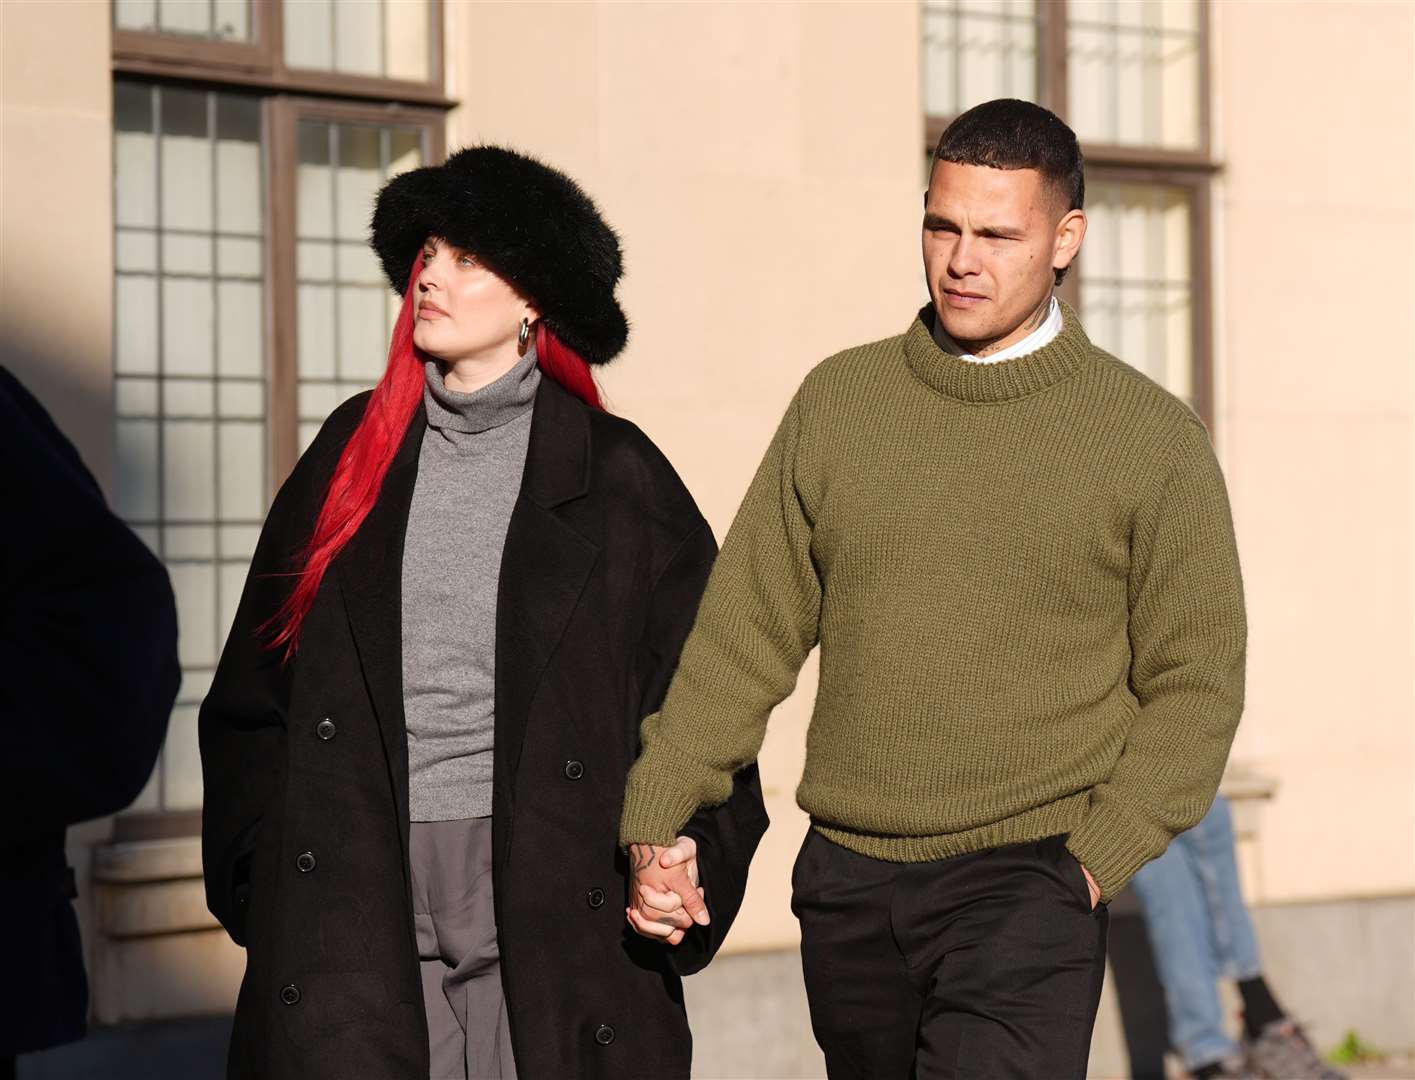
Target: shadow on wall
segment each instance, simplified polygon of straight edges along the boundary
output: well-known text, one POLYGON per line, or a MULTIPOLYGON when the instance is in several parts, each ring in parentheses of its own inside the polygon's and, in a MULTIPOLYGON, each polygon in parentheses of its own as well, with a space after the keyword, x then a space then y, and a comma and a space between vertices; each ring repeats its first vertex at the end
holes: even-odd
POLYGON ((113 488, 115 436, 113 377, 110 357, 103 356, 87 367, 82 359, 38 347, 7 319, 0 329, 0 361, 41 403, 57 425, 78 449, 85 464, 100 482, 111 505, 113 488))

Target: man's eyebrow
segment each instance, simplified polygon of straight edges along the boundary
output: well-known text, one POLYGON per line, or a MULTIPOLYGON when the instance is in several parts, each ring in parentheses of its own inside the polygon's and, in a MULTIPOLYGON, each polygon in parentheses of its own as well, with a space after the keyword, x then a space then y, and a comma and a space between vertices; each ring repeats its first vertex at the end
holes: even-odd
MULTIPOLYGON (((978 235, 1018 239, 1022 238, 1025 234, 1024 230, 1004 225, 983 225, 974 230, 978 235)), ((946 216, 933 212, 926 212, 923 222, 923 227, 927 229, 936 229, 949 227, 959 229, 958 225, 946 216)))

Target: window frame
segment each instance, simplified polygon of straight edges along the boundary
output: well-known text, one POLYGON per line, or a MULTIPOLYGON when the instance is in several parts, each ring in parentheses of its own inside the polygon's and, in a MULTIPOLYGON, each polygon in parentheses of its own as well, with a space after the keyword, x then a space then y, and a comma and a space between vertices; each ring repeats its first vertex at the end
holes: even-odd
POLYGON ((445 127, 441 110, 398 106, 379 106, 292 95, 274 95, 267 103, 271 155, 269 211, 266 226, 269 231, 267 278, 271 285, 271 296, 267 306, 269 367, 271 495, 293 468, 299 455, 296 234, 298 127, 300 120, 418 127, 423 134, 422 159, 429 164, 442 161, 445 155, 445 127))
POLYGON ((290 67, 284 59, 284 0, 254 0, 252 42, 211 41, 191 36, 112 28, 113 73, 263 88, 269 90, 451 108, 458 103, 446 96, 444 84, 444 0, 429 0, 429 79, 424 82, 290 67))
MULTIPOLYGON (((429 0, 430 78, 427 83, 288 68, 283 62, 283 0, 256 0, 252 5, 253 42, 222 42, 150 32, 113 29, 111 77, 207 91, 250 91, 259 97, 264 195, 262 269, 267 283, 263 301, 261 341, 266 388, 266 474, 263 479, 267 505, 296 463, 299 454, 296 258, 295 226, 299 123, 302 119, 418 128, 424 164, 439 164, 446 154, 446 113, 459 102, 444 96, 444 0, 429 0)), ((115 818, 114 840, 143 841, 199 836, 201 809, 159 809, 121 811, 115 818)))
MULTIPOLYGON (((1194 346, 1193 403, 1197 415, 1213 431, 1213 324, 1210 179, 1223 168, 1211 155, 1211 16, 1209 0, 1199 0, 1199 143, 1193 150, 1082 142, 1088 180, 1146 184, 1184 188, 1191 198, 1190 256, 1193 279, 1192 300, 1192 338, 1194 346)), ((1038 0, 1038 102, 1066 120, 1068 85, 1067 48, 1067 0, 1038 0)), ((953 116, 929 115, 924 116, 924 150, 930 155, 953 116)), ((1079 283, 1085 272, 1083 256, 1057 292, 1073 307, 1079 303, 1079 283)))

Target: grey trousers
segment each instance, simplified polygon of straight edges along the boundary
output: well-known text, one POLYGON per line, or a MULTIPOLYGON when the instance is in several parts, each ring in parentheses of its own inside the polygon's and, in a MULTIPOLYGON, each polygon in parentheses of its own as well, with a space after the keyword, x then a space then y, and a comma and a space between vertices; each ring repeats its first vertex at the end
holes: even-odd
POLYGON ((487 817, 410 824, 410 857, 415 926, 429 1036, 431 1063, 430 1080, 515 1080, 516 1075, 502 986, 492 890, 491 819, 487 817))

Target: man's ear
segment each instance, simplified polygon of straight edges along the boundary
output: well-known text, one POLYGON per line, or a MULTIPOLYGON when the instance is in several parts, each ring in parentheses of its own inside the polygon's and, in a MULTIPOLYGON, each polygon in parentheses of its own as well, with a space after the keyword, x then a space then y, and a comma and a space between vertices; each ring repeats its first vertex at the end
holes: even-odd
POLYGON ((1070 266, 1079 253, 1087 228, 1087 219, 1083 209, 1070 210, 1056 225, 1052 265, 1053 270, 1061 270, 1070 266))

